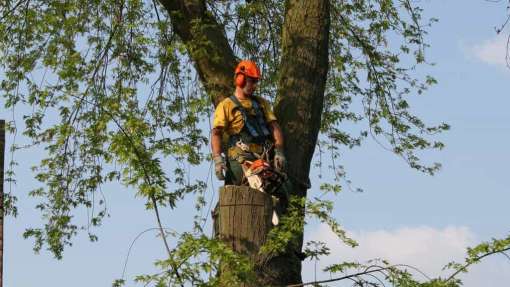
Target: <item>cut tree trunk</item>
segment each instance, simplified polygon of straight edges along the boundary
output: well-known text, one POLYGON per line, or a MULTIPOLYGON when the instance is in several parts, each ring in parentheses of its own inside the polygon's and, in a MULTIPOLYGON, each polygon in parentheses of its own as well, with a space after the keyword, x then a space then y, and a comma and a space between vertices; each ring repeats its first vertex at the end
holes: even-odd
POLYGON ((259 260, 257 253, 266 240, 266 236, 272 226, 271 222, 272 210, 272 203, 271 196, 267 194, 251 188, 247 186, 240 186, 228 185, 220 188, 219 203, 219 234, 219 238, 234 250, 249 256, 255 260, 259 260))
POLYGON ((228 246, 234 251, 249 257, 251 262, 254 264, 257 275, 257 282, 253 284, 243 284, 242 287, 255 286, 262 286, 260 280, 265 278, 260 276, 266 258, 258 254, 260 249, 266 241, 267 235, 272 226, 271 222, 272 210, 272 200, 270 195, 251 188, 247 186, 240 186, 228 185, 220 188, 219 199, 219 210, 217 218, 215 219, 216 235, 228 246))
POLYGON ((271 221, 273 212, 273 201, 271 196, 267 194, 251 188, 247 186, 238 186, 228 185, 220 188, 219 199, 219 208, 215 220, 215 233, 222 241, 234 251, 249 257, 254 266, 256 274, 256 283, 242 285, 243 287, 254 286, 284 286, 284 283, 290 280, 297 275, 292 273, 297 268, 294 266, 281 266, 285 261, 283 255, 272 257, 268 257, 259 253, 261 247, 266 243, 267 235, 273 226, 271 221))

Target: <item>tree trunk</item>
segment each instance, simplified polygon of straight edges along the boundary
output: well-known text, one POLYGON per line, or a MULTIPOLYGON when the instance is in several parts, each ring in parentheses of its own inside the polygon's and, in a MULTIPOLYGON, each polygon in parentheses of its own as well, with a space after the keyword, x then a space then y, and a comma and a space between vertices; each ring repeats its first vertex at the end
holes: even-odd
MULTIPOLYGON (((275 112, 285 137, 285 153, 287 157, 288 174, 292 185, 291 195, 306 197, 306 192, 310 185, 308 178, 312 159, 320 128, 328 66, 328 47, 330 16, 330 0, 287 0, 284 25, 282 35, 282 58, 280 66, 277 101, 275 112)), ((159 0, 169 13, 175 31, 186 45, 189 54, 194 63, 201 80, 213 102, 216 105, 233 91, 233 71, 235 64, 235 57, 221 26, 206 8, 205 0, 159 0)), ((271 272, 269 277, 259 271, 259 282, 266 282, 260 286, 282 286, 301 282, 301 261, 300 254, 303 242, 303 232, 300 232, 290 244, 287 252, 266 262, 262 268, 271 272)), ((235 222, 231 220, 223 226, 227 230, 241 230, 248 228, 244 222, 235 222), (235 226, 228 226, 231 222, 235 226)), ((247 247, 241 244, 238 251, 244 251, 247 247)), ((265 236, 268 230, 259 230, 265 236)))
POLYGON ((220 188, 219 201, 219 234, 219 238, 234 250, 246 254, 256 260, 260 259, 255 255, 266 240, 266 235, 271 228, 272 204, 271 196, 267 194, 251 188, 247 186, 240 186, 228 185, 220 188))
MULTIPOLYGON (((330 17, 330 4, 328 0, 309 1, 305 0, 291 0, 286 2, 286 13, 282 36, 282 58, 280 66, 280 76, 278 86, 278 97, 275 112, 284 135, 285 143, 285 153, 287 157, 287 173, 292 184, 290 192, 291 196, 306 197, 307 188, 310 188, 309 172, 321 124, 321 117, 324 101, 324 94, 328 68, 328 49, 330 17)), ((299 234, 295 234, 286 255, 279 257, 277 262, 274 266, 279 269, 283 285, 302 283, 301 272, 301 256, 303 241, 303 229, 299 234)), ((302 216, 306 213, 303 209, 302 216)))
POLYGON ((269 286, 283 286, 294 283, 295 278, 301 274, 295 272, 300 269, 301 261, 287 261, 288 254, 281 254, 277 256, 268 257, 259 253, 260 249, 266 242, 268 233, 273 227, 271 220, 273 213, 274 203, 271 196, 267 194, 251 188, 247 186, 238 186, 228 185, 220 188, 219 199, 219 208, 216 219, 214 217, 215 229, 215 234, 234 251, 249 257, 253 265, 256 276, 255 282, 242 285, 242 287, 269 286))
POLYGON ((272 226, 271 221, 272 213, 273 209, 271 196, 267 194, 251 188, 247 186, 238 186, 228 185, 220 188, 219 199, 219 211, 215 223, 218 229, 216 232, 220 240, 237 252, 249 257, 255 268, 257 275, 257 284, 242 286, 267 286, 268 274, 263 266, 268 259, 258 254, 261 247, 266 241, 266 237, 272 226))
POLYGON ((280 76, 278 86, 278 95, 275 112, 284 135, 285 141, 285 153, 289 156, 287 172, 291 175, 291 179, 297 184, 295 195, 306 196, 306 187, 309 183, 308 179, 311 161, 313 156, 321 123, 321 118, 324 102, 324 94, 328 68, 328 47, 330 16, 330 2, 326 0, 309 1, 295 0, 286 2, 287 6, 282 38, 282 58, 280 66, 280 76))

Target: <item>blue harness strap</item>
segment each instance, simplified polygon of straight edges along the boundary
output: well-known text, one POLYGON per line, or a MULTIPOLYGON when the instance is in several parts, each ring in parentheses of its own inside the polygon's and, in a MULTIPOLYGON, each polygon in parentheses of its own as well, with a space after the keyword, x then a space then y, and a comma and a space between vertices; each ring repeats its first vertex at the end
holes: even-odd
POLYGON ((244 125, 247 129, 250 135, 255 138, 266 137, 270 134, 268 129, 260 106, 257 102, 257 100, 251 99, 252 107, 255 112, 255 122, 253 122, 252 117, 248 115, 248 111, 244 108, 236 97, 233 94, 230 98, 238 109, 239 109, 242 115, 243 119, 244 125))
POLYGON ((269 136, 269 134, 270 134, 263 114, 262 109, 257 101, 258 100, 252 99, 252 106, 255 110, 257 122, 258 122, 259 126, 262 130, 263 135, 265 136, 269 136))

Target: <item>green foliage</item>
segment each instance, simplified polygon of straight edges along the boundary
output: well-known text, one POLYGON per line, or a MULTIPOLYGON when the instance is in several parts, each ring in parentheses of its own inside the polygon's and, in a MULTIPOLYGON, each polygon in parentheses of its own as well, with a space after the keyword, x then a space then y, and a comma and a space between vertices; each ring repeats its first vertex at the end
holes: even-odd
MULTIPOLYGON (((182 286, 182 284, 192 284, 192 286, 238 286, 242 283, 249 282, 255 280, 252 263, 248 258, 236 253, 219 241, 203 235, 194 235, 190 233, 185 233, 180 236, 178 244, 167 259, 156 262, 156 266, 164 271, 158 274, 137 276, 135 281, 143 283, 147 285, 152 283, 156 286, 182 286), (215 275, 221 272, 221 279, 215 275)), ((124 282, 118 280, 119 284, 124 282)))
POLYGON ((290 245, 291 244, 296 244, 302 234, 305 223, 305 219, 303 211, 306 201, 306 199, 295 196, 292 196, 289 201, 289 206, 285 215, 279 220, 279 224, 269 232, 267 242, 261 247, 260 253, 269 257, 285 252, 290 245))
POLYGON ((465 273, 471 265, 479 263, 482 259, 488 256, 496 254, 501 254, 507 257, 509 256, 505 252, 510 251, 510 236, 502 239, 493 239, 489 242, 483 242, 472 248, 468 248, 467 252, 467 256, 463 263, 451 262, 445 266, 445 269, 450 269, 455 271, 447 280, 452 280, 460 273, 465 273))
MULTIPOLYGON (((160 160, 167 158, 195 165, 205 159, 201 148, 208 142, 198 125, 210 111, 209 101, 197 90, 191 90, 194 80, 186 58, 179 50, 179 41, 168 42, 169 22, 158 20, 149 4, 142 1, 75 1, 67 2, 51 1, 43 3, 28 1, 9 12, 0 24, 1 36, 0 42, 1 64, 6 73, 0 85, 7 109, 20 104, 31 107, 31 112, 24 115, 24 135, 31 139, 34 145, 45 147, 48 156, 32 169, 43 186, 29 193, 43 200, 38 206, 47 222, 44 227, 26 230, 25 237, 34 237, 37 252, 45 243, 57 258, 61 258, 64 245, 71 245, 71 239, 81 227, 73 221, 73 211, 80 206, 96 211, 82 228, 89 230, 89 226, 98 226, 108 213, 103 196, 96 196, 103 184, 110 181, 120 181, 148 199, 147 206, 152 207, 149 197, 155 197, 159 204, 173 206, 186 195, 204 188, 204 182, 187 182, 182 164, 174 166, 174 174, 168 175, 160 160)), ((15 3, 6 3, 6 9, 15 3)))
POLYGON ((330 250, 324 242, 312 241, 306 243, 306 248, 305 246, 304 252, 307 258, 318 260, 320 256, 326 255, 330 255, 330 250))
MULTIPOLYGON (((430 278, 418 269, 412 266, 401 264, 393 265, 384 260, 372 260, 364 264, 356 262, 343 262, 326 266, 323 271, 333 274, 351 274, 332 279, 332 281, 338 281, 350 279, 362 286, 395 286, 418 287, 455 287, 462 286, 462 281, 456 277, 463 272, 467 272, 468 267, 474 264, 480 263, 485 257, 497 254, 502 254, 507 256, 505 252, 510 250, 510 236, 503 239, 494 239, 489 242, 484 242, 474 247, 468 248, 466 260, 462 263, 452 262, 446 265, 444 269, 452 270, 451 275, 445 278, 430 278), (423 276, 422 280, 418 281, 415 277, 416 274, 423 276)), ((320 254, 328 254, 323 249, 320 254)))
POLYGON ((326 200, 322 200, 316 197, 314 201, 309 201, 306 206, 307 214, 314 216, 319 219, 322 223, 326 223, 331 229, 331 230, 342 242, 351 247, 355 247, 358 245, 353 239, 349 238, 344 230, 340 226, 336 219, 330 216, 333 210, 334 202, 326 200))
MULTIPOLYGON (((186 47, 176 34, 169 16, 157 2, 144 0, 28 1, 5 0, 0 5, 0 65, 4 73, 0 83, 0 93, 8 110, 23 105, 22 126, 12 122, 9 130, 14 133, 19 127, 32 144, 25 147, 38 146, 46 151, 45 158, 32 169, 42 186, 29 194, 40 199, 39 209, 45 222, 42 227, 28 228, 23 236, 33 239, 36 252, 46 247, 58 258, 62 258, 64 249, 81 229, 86 230, 92 242, 98 239, 90 228, 101 225, 108 212, 101 187, 108 182, 120 182, 146 200, 146 207, 151 210, 161 206, 176 208, 182 199, 189 194, 197 194, 196 208, 200 210, 206 205, 203 195, 206 185, 203 181, 188 181, 187 167, 207 161, 208 131, 202 130, 211 113, 210 98, 203 91, 189 54, 215 57, 192 43, 186 47), (87 223, 76 222, 75 215, 81 207, 92 211, 87 223)), ((426 29, 434 19, 422 24, 421 10, 408 0, 361 0, 357 1, 331 1, 329 68, 318 149, 321 157, 324 151, 332 154, 329 169, 335 181, 322 184, 321 190, 334 196, 341 191, 340 180, 345 178, 345 171, 335 162, 343 149, 359 146, 368 135, 405 159, 412 168, 432 174, 440 167, 436 164, 423 164, 418 157, 419 150, 440 149, 444 146, 430 137, 448 129, 448 125, 429 126, 411 112, 411 95, 420 95, 437 81, 432 77, 417 78, 413 70, 426 63, 426 29), (359 131, 351 132, 344 128, 347 122, 355 125, 359 131)), ((224 27, 229 43, 238 57, 255 59, 260 64, 264 76, 259 86, 262 95, 275 101, 281 50, 281 38, 286 1, 269 0, 265 1, 205 1, 208 13, 224 27)), ((137 281, 156 286, 180 286, 186 284, 201 286, 230 286, 253 280, 253 265, 247 258, 233 252, 222 243, 203 234, 203 219, 199 215, 195 220, 194 233, 182 233, 175 249, 169 250, 168 258, 155 262, 161 273, 137 276, 137 281)), ((332 216, 333 202, 318 197, 311 200, 300 197, 291 197, 289 209, 260 252, 270 255, 284 252, 290 245, 298 246, 307 219, 314 218, 329 225, 342 242, 350 246, 356 246, 332 216)), ((395 286, 458 286, 456 279, 418 283, 407 271, 383 262, 385 279, 395 286)), ((508 247, 508 241, 495 241, 489 244, 473 248, 466 264, 476 263, 482 253, 500 252, 508 247)), ((334 273, 358 269, 373 270, 375 266, 344 262, 325 268, 334 273)), ((321 243, 310 242, 304 253, 315 260, 330 251, 321 243)), ((5 200, 9 211, 16 215, 15 197, 8 194, 5 200)), ((205 30, 210 23, 199 21, 192 24, 194 32, 205 30)), ((12 161, 7 176, 13 182, 16 163, 12 161)), ((124 278, 114 282, 112 286, 123 286, 126 282, 124 278)), ((463 271, 466 267, 451 264, 454 269, 463 271)), ((14 145, 13 150, 26 148, 14 145)), ((172 15, 178 20, 182 15, 172 15)))
MULTIPOLYGON (((417 152, 426 149, 440 149, 444 147, 443 143, 432 140, 430 136, 448 130, 449 126, 443 123, 436 126, 429 126, 410 112, 410 96, 420 95, 430 86, 436 83, 435 79, 428 75, 421 79, 415 76, 413 71, 420 65, 426 64, 425 51, 428 46, 424 39, 427 33, 426 29, 437 19, 430 19, 428 23, 423 23, 421 16, 422 11, 415 2, 405 0, 395 1, 377 0, 379 1, 333 1, 330 46, 330 68, 328 77, 324 109, 322 117, 322 136, 319 142, 322 151, 331 153, 331 158, 335 159, 340 156, 340 146, 352 148, 360 145, 368 135, 385 148, 400 156, 413 168, 426 173, 432 174, 440 168, 439 163, 427 164, 422 163, 417 152), (355 124, 364 123, 366 127, 360 127, 357 135, 346 131, 345 126, 348 122, 355 124)), ((337 180, 344 178, 346 173, 334 174, 337 180)))
POLYGON ((224 27, 232 47, 236 56, 240 58, 250 58, 257 62, 261 69, 263 76, 258 88, 258 93, 268 99, 274 100, 276 96, 276 86, 281 55, 281 35, 284 19, 285 5, 285 1, 273 0, 267 0, 265 1, 253 1, 249 4, 243 4, 238 1, 221 1, 209 2, 208 6, 218 20, 224 27))
MULTIPOLYGON (((326 223, 342 242, 352 247, 359 245, 352 239, 347 236, 345 231, 340 226, 337 220, 330 215, 333 208, 333 202, 317 199, 313 201, 309 201, 302 197, 292 196, 289 202, 289 207, 286 213, 280 220, 279 224, 269 232, 267 241, 259 252, 267 256, 272 256, 283 253, 293 244, 297 244, 301 237, 307 219, 318 219, 321 223, 326 223)), ((309 249, 304 251, 305 255, 312 256, 327 255, 327 246, 317 249, 318 243, 310 242, 308 244, 316 245, 315 250, 309 249)))
POLYGON ((331 279, 330 282, 345 280, 350 280, 354 282, 355 286, 394 286, 417 287, 460 287, 462 283, 458 280, 446 280, 439 278, 433 279, 429 278, 419 270, 411 266, 405 265, 392 265, 387 261, 378 259, 369 261, 365 264, 354 262, 345 262, 328 266, 323 270, 332 274, 349 274, 347 275, 331 279), (424 276, 425 280, 418 281, 412 273, 417 273, 424 276))

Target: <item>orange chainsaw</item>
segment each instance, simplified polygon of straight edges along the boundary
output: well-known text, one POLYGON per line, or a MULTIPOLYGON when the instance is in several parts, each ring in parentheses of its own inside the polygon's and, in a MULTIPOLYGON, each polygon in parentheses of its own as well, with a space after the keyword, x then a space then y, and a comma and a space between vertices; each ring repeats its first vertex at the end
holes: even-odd
POLYGON ((272 195, 276 193, 286 179, 286 174, 279 171, 275 169, 266 161, 262 159, 258 159, 253 161, 246 161, 242 164, 244 175, 250 187, 272 195))
MULTIPOLYGON (((242 165, 243 170, 246 181, 247 180, 250 187, 269 194, 272 196, 273 206, 277 205, 279 201, 279 197, 275 196, 278 192, 278 190, 282 185, 286 179, 285 173, 280 172, 275 169, 266 161, 262 159, 258 159, 253 161, 244 161, 242 165)), ((279 221, 279 218, 276 210, 273 210, 272 221, 273 225, 278 225, 279 221)))

